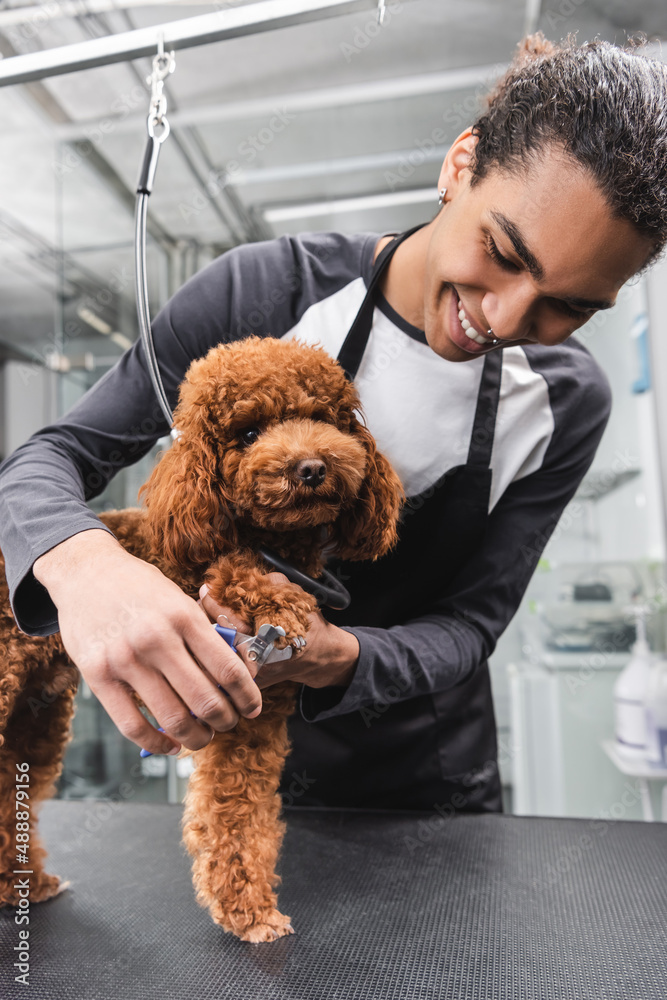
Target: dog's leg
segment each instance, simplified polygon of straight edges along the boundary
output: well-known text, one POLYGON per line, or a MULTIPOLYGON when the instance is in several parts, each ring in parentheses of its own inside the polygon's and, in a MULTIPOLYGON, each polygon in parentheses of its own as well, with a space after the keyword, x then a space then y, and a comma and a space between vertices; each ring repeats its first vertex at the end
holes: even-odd
POLYGON ((228 606, 240 615, 254 633, 262 624, 267 623, 283 627, 286 637, 277 641, 276 646, 281 648, 291 644, 297 652, 301 647, 298 639, 306 636, 309 626, 309 615, 317 609, 316 599, 291 582, 277 583, 254 565, 254 557, 249 558, 243 555, 227 557, 210 567, 205 576, 212 598, 221 605, 228 606))
MULTIPOLYGON (((70 735, 70 724, 78 678, 77 672, 61 653, 46 667, 33 656, 18 658, 12 655, 21 649, 21 638, 9 642, 0 685, 0 906, 16 906, 28 887, 30 904, 52 898, 66 887, 57 876, 47 874, 43 868, 46 852, 38 837, 36 811, 43 800, 55 794, 55 782, 60 775, 65 748, 70 735), (12 874, 19 869, 28 869, 30 874, 23 876, 12 874), (28 848, 25 855, 19 850, 24 847, 28 848)), ((44 657, 53 652, 56 640, 45 640, 44 657)))
POLYGON ((285 758, 289 749, 286 720, 293 710, 295 685, 287 683, 274 686, 266 695, 262 714, 255 720, 241 719, 234 731, 215 735, 211 743, 195 755, 195 770, 190 779, 183 822, 184 841, 193 859, 193 879, 198 902, 208 909, 214 921, 243 940, 255 943, 270 941, 293 932, 289 918, 278 911, 275 888, 279 880, 274 871, 284 832, 284 825, 280 819, 281 801, 277 791, 285 758))

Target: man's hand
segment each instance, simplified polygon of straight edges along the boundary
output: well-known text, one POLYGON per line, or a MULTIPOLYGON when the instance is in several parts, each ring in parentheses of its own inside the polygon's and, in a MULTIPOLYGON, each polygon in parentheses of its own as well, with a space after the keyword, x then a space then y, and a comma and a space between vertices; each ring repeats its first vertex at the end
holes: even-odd
POLYGON ((252 719, 261 712, 261 694, 245 664, 218 636, 200 607, 155 567, 129 554, 108 532, 94 528, 71 537, 36 560, 33 570, 36 577, 47 589, 58 610, 60 632, 66 650, 123 735, 155 754, 177 753, 181 744, 195 751, 210 743, 214 730, 227 731, 237 725, 239 714, 252 719), (166 733, 160 734, 140 712, 131 692, 138 695, 166 733))
MULTIPOLYGON (((263 664, 257 673, 256 682, 261 689, 286 680, 291 680, 316 689, 332 685, 348 686, 354 674, 359 656, 359 643, 355 636, 329 623, 317 610, 309 616, 310 627, 306 635, 307 643, 306 648, 289 659, 263 664)), ((235 627, 242 633, 249 634, 246 624, 228 608, 218 605, 211 597, 205 583, 200 590, 200 604, 212 622, 217 622, 220 615, 219 625, 235 627)), ((282 573, 270 573, 269 578, 279 585, 289 581, 282 573)), ((258 665, 246 660, 249 670, 255 675, 258 665)), ((243 644, 238 650, 245 660, 243 644)))

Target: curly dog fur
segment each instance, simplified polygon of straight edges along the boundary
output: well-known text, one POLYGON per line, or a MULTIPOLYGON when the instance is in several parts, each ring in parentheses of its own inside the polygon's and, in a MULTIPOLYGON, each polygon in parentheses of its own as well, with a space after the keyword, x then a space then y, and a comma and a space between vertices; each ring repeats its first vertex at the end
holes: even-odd
MULTIPOLYGON (((141 491, 144 508, 107 512, 100 517, 129 552, 155 565, 194 599, 204 579, 214 600, 235 610, 253 632, 267 620, 286 629, 285 644, 306 633, 315 599, 291 583, 276 585, 257 550, 264 545, 310 575, 320 576, 328 554, 347 559, 376 559, 395 544, 402 490, 398 479, 358 417, 359 402, 355 389, 324 350, 289 341, 253 338, 215 349, 191 365, 181 389, 174 422, 181 434, 161 458, 141 491)), ((195 769, 189 783, 183 820, 184 842, 191 856, 196 897, 218 924, 247 942, 269 941, 292 931, 289 919, 277 910, 275 867, 283 834, 277 790, 288 749, 287 718, 294 708, 296 685, 287 681, 264 690, 262 714, 254 720, 241 719, 233 731, 216 734, 209 746, 195 753, 195 769)), ((0 754, 0 905, 16 905, 14 804, 17 763, 30 764, 30 822, 31 902, 48 899, 66 886, 43 870, 45 852, 37 837, 34 809, 54 792, 70 730, 79 673, 66 654, 58 634, 44 638, 27 636, 17 629, 10 611, 3 563, 0 574, 0 754)))

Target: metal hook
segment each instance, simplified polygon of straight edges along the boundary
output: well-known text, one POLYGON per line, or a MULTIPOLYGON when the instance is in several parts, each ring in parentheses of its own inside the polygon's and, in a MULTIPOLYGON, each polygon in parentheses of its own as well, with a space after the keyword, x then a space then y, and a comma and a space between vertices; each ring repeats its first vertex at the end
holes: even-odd
POLYGON ((381 26, 383 25, 385 14, 385 0, 378 0, 377 19, 377 23, 381 26))
POLYGON ((166 96, 163 92, 165 78, 175 70, 175 61, 174 52, 164 53, 164 36, 162 31, 158 36, 158 50, 152 64, 152 72, 146 79, 147 84, 151 86, 151 99, 148 120, 148 130, 151 137, 155 137, 155 126, 164 126, 164 131, 158 141, 162 141, 167 137, 169 129, 166 119, 167 103, 166 96))

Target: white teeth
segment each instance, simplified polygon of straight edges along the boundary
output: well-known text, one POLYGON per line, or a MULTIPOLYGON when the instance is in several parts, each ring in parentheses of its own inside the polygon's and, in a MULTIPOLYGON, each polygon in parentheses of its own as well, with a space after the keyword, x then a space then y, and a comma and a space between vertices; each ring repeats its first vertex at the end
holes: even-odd
POLYGON ((461 303, 458 299, 459 312, 458 315, 462 327, 468 338, 476 342, 481 345, 484 345, 492 342, 491 339, 485 337, 474 328, 468 319, 461 303))

